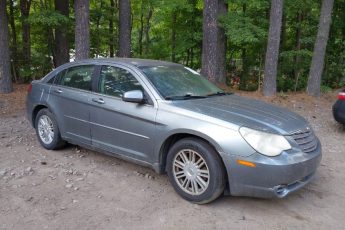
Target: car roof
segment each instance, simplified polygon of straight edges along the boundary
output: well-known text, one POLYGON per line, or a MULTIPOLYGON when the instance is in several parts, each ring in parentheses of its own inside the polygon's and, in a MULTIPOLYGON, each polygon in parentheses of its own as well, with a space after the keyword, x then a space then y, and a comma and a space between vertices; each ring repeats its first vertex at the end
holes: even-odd
POLYGON ((95 58, 93 59, 84 59, 76 61, 69 62, 62 65, 58 67, 49 73, 44 77, 40 80, 45 81, 49 81, 51 77, 55 75, 59 72, 65 69, 75 66, 88 64, 97 65, 101 65, 118 64, 123 65, 129 67, 135 67, 139 68, 146 67, 155 67, 159 66, 172 67, 183 67, 183 65, 175 63, 165 61, 157 60, 146 59, 132 58, 95 58))
POLYGON ((183 66, 180 64, 158 60, 145 59, 133 58, 97 58, 93 59, 89 59, 77 61, 73 62, 77 64, 78 62, 82 63, 89 62, 97 64, 115 63, 120 64, 129 65, 137 67, 145 67, 164 66, 183 66))

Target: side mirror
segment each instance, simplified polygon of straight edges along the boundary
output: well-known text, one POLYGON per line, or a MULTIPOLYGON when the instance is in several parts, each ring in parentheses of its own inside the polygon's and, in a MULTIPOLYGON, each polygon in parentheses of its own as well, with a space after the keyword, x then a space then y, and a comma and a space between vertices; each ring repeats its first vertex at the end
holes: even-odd
POLYGON ((127 102, 138 103, 143 103, 144 101, 144 96, 142 91, 140 90, 133 90, 131 91, 125 92, 122 97, 122 100, 127 102))

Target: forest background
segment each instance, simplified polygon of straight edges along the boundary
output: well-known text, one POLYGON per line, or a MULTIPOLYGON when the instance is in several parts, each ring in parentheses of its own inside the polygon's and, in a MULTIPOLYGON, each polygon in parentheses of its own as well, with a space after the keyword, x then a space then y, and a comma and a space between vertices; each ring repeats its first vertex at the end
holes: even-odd
POLYGON ((0 92, 12 92, 12 82, 22 83, 41 78, 57 66, 75 59, 106 57, 132 57, 165 60, 180 63, 198 70, 212 81, 220 85, 226 85, 248 91, 262 90, 264 95, 269 96, 281 92, 306 90, 310 94, 316 96, 320 94, 345 85, 345 0, 285 0, 274 0, 270 1, 252 0, 99 0, 0 0, 0 47, 1 53, 0 92), (5 59, 8 52, 8 61, 5 59))

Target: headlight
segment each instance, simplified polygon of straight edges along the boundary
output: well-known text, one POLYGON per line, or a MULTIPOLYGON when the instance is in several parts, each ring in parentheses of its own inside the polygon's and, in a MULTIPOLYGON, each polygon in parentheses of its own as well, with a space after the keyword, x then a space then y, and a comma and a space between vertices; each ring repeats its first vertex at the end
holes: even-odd
POLYGON ((241 127, 239 130, 242 137, 246 140, 248 144, 258 152, 264 155, 269 156, 275 156, 280 155, 283 150, 286 150, 291 149, 291 146, 284 136, 273 134, 268 133, 259 131, 244 127, 241 127))

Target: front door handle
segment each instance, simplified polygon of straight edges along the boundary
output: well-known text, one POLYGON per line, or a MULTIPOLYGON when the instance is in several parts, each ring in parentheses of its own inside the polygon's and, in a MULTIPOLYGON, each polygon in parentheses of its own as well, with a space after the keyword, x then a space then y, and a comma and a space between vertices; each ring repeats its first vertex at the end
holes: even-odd
POLYGON ((54 89, 54 92, 59 93, 59 94, 63 92, 62 90, 58 88, 59 89, 54 89))
POLYGON ((100 104, 104 104, 105 103, 103 99, 101 98, 92 98, 92 101, 97 103, 100 104))

